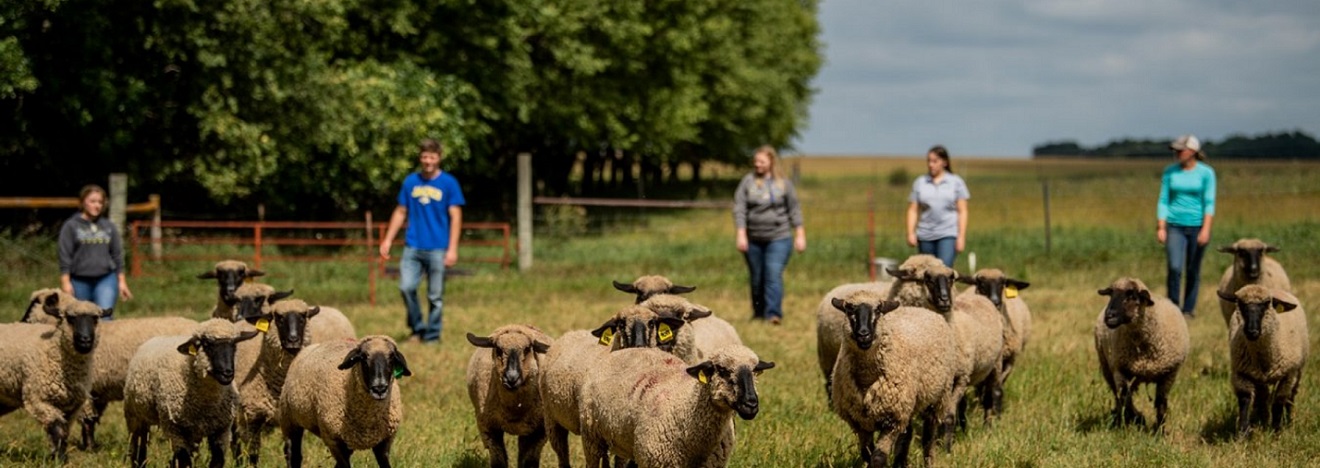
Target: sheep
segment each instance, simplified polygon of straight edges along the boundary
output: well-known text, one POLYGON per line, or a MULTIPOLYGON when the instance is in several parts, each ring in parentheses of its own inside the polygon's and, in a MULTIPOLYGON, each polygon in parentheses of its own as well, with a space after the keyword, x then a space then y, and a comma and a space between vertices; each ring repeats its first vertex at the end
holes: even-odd
POLYGON ((246 283, 248 279, 266 275, 263 271, 251 269, 243 262, 235 260, 224 260, 215 264, 212 270, 197 275, 197 279, 215 279, 218 284, 218 297, 215 309, 218 313, 222 313, 231 307, 235 299, 235 293, 242 284, 246 283))
POLYGON ((1239 405, 1238 437, 1246 437, 1250 433, 1253 420, 1270 421, 1276 431, 1290 422, 1294 399, 1300 385, 1302 372, 1309 352, 1309 335, 1306 316, 1296 297, 1288 292, 1259 285, 1246 285, 1232 294, 1219 293, 1220 300, 1232 300, 1236 311, 1230 323, 1230 350, 1232 373, 1232 385, 1239 405))
MULTIPOLYGON (((684 310, 674 310, 666 309, 658 311, 643 304, 627 306, 590 333, 600 339, 600 344, 607 345, 612 350, 639 347, 655 347, 680 357, 686 362, 696 363, 699 358, 695 334, 689 329, 693 326, 684 317, 684 310)), ((709 310, 691 310, 691 320, 703 319, 711 314, 709 310)))
MULTIPOLYGON (((953 306, 949 312, 942 314, 952 328, 964 362, 962 369, 968 372, 966 386, 975 390, 983 409, 983 420, 987 425, 996 414, 995 402, 1001 400, 1002 390, 1001 383, 1004 348, 1005 318, 989 299, 973 292, 969 291, 955 296, 953 306)), ((970 398, 958 392, 957 422, 960 429, 966 429, 966 407, 970 398)))
POLYGON ((1189 337, 1188 328, 1179 308, 1166 298, 1154 296, 1140 279, 1124 277, 1113 281, 1110 286, 1098 291, 1100 295, 1109 297, 1108 303, 1098 316, 1095 323, 1094 336, 1101 372, 1115 400, 1113 414, 1115 423, 1133 423, 1144 425, 1146 421, 1133 405, 1133 395, 1141 383, 1153 383, 1157 386, 1154 404, 1156 412, 1155 432, 1160 431, 1166 419, 1168 396, 1182 364, 1189 352, 1189 337))
POLYGON ((50 325, 55 325, 58 319, 42 312, 46 298, 52 295, 57 296, 57 307, 58 307, 78 299, 58 288, 44 288, 32 292, 30 296, 30 301, 22 317, 18 322, 29 323, 38 323, 50 325))
POLYGON ((603 346, 600 339, 587 330, 573 330, 560 336, 546 354, 541 363, 539 388, 547 435, 552 449, 556 454, 561 468, 570 467, 567 437, 569 433, 581 434, 580 395, 582 385, 598 365, 610 352, 610 346, 603 346))
MULTIPOLYGON (((263 315, 271 305, 293 295, 293 290, 278 292, 268 284, 247 283, 235 290, 232 316, 234 321, 243 320, 253 321, 255 317, 263 315)), ((307 326, 308 344, 346 339, 356 339, 356 330, 349 320, 339 309, 318 305, 319 313, 313 315, 307 326)))
POLYGON ((265 306, 292 295, 293 291, 278 292, 270 285, 259 283, 244 283, 234 290, 228 299, 222 299, 212 311, 211 317, 226 319, 237 322, 260 313, 265 306))
POLYGON ((871 283, 854 283, 841 285, 828 292, 818 306, 816 311, 817 321, 816 329, 818 364, 825 379, 825 391, 828 399, 832 399, 832 372, 840 349, 848 334, 846 317, 837 309, 833 306, 833 299, 845 297, 853 292, 865 289, 869 289, 883 295, 888 294, 890 283, 873 282, 871 283))
POLYGON ((504 443, 504 434, 508 433, 518 436, 518 467, 538 467, 546 435, 539 390, 540 364, 543 355, 549 350, 554 341, 538 329, 525 325, 506 325, 495 330, 487 337, 479 337, 471 333, 467 334, 468 342, 477 347, 469 360, 466 376, 468 393, 474 408, 479 433, 486 448, 490 453, 490 467, 508 467, 507 453, 504 443))
POLYGON ((1245 285, 1256 284, 1288 292, 1292 291, 1290 281, 1284 268, 1279 262, 1264 254, 1276 252, 1280 249, 1258 239, 1245 238, 1219 248, 1219 252, 1232 254, 1234 258, 1233 263, 1227 267, 1217 287, 1221 312, 1227 326, 1236 307, 1235 302, 1222 299, 1223 295, 1232 295, 1245 285))
POLYGON ((696 353, 694 357, 678 351, 673 352, 691 364, 707 358, 715 351, 725 346, 742 344, 740 337, 734 327, 726 321, 713 315, 711 310, 703 306, 691 303, 683 297, 667 294, 660 294, 652 297, 641 303, 641 306, 654 310, 658 313, 680 317, 689 323, 696 353))
POLYGON ((752 350, 740 345, 731 345, 717 351, 707 360, 690 367, 675 356, 653 349, 627 349, 610 353, 582 388, 582 440, 588 466, 599 466, 606 458, 606 448, 625 458, 634 460, 639 467, 726 466, 734 448, 733 413, 745 420, 754 419, 760 410, 755 375, 774 366, 773 362, 762 361, 752 350))
POLYGON ((62 463, 67 461, 68 427, 72 419, 86 402, 91 386, 93 351, 97 344, 96 323, 108 313, 91 302, 77 300, 62 303, 59 295, 51 294, 42 301, 42 312, 58 319, 55 325, 23 323, 0 324, 0 416, 23 407, 44 429, 52 445, 51 457, 62 463))
POLYGON ((656 275, 639 276, 632 284, 613 281, 614 287, 620 291, 636 295, 635 303, 639 304, 658 294, 668 294, 673 295, 684 294, 695 290, 696 286, 687 286, 675 285, 667 277, 656 275))
POLYGON ((181 317, 142 317, 138 318, 123 318, 102 323, 98 327, 98 342, 93 363, 90 399, 81 417, 82 436, 80 448, 87 449, 95 447, 95 429, 109 402, 124 400, 124 389, 130 361, 140 346, 153 337, 190 334, 197 326, 199 322, 181 317))
POLYGON ((302 349, 312 344, 309 322, 321 312, 321 308, 307 305, 303 300, 289 299, 267 305, 267 310, 256 312, 240 309, 241 313, 260 331, 264 333, 264 338, 239 345, 236 361, 239 395, 238 416, 235 421, 237 438, 230 442, 235 459, 239 460, 245 447, 250 465, 255 466, 259 460, 261 437, 268 424, 275 421, 277 404, 291 363, 302 349))
POLYGON ((960 373, 961 359, 953 329, 945 319, 922 308, 903 306, 872 289, 861 289, 841 298, 832 298, 832 306, 847 318, 849 339, 842 347, 832 373, 834 377, 832 408, 851 428, 857 437, 861 458, 870 466, 887 466, 891 459, 897 466, 906 464, 908 450, 913 434, 912 419, 919 416, 923 421, 923 453, 926 466, 932 465, 936 429, 950 425, 959 394, 953 390, 960 373), (878 431, 878 439, 871 438, 878 431))
POLYGON ((286 462, 291 468, 302 465, 302 438, 305 430, 315 434, 327 445, 338 466, 349 467, 352 451, 371 448, 379 467, 390 467, 389 451, 403 416, 402 399, 397 379, 412 375, 404 356, 392 338, 375 334, 355 341, 344 340, 312 345, 303 351, 290 367, 285 387, 279 398, 278 422, 285 439, 286 462))
MULTIPOLYGON (((971 278, 959 277, 958 282, 974 286, 961 294, 978 294, 986 297, 996 306, 1004 321, 1002 368, 999 385, 1002 388, 1030 337, 1031 323, 1030 310, 1024 301, 1019 297, 1018 292, 1029 287, 1030 283, 1007 277, 1000 269, 980 269, 971 278)), ((995 412, 1002 412, 1002 399, 997 396, 993 403, 995 412)))
POLYGON ((221 468, 225 465, 224 447, 228 440, 238 394, 232 383, 235 376, 234 362, 237 344, 254 337, 259 333, 254 330, 243 331, 240 326, 223 319, 211 319, 194 326, 190 333, 180 336, 162 336, 151 338, 140 347, 128 363, 124 387, 124 416, 130 436, 130 453, 132 466, 145 467, 150 426, 159 426, 173 448, 172 466, 190 466, 197 447, 203 438, 207 439, 211 457, 209 467, 221 468))

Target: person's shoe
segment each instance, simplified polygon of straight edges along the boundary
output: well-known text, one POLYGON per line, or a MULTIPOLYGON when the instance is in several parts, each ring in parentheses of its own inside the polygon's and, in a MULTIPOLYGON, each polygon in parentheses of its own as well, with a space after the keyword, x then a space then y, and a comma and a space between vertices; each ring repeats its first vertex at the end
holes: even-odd
POLYGON ((773 317, 769 319, 769 323, 773 325, 780 325, 782 320, 778 317, 773 317))
POLYGON ((408 337, 406 341, 407 343, 416 344, 421 344, 423 341, 420 335, 414 334, 408 337))

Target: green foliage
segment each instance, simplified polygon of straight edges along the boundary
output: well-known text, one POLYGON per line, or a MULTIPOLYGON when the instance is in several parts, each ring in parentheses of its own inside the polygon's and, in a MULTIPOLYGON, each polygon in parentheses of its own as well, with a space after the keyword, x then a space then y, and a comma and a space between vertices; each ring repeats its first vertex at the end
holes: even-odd
MULTIPOLYGON (((1253 136, 1232 135, 1220 142, 1202 140, 1203 151, 1214 158, 1253 159, 1320 159, 1320 142, 1304 131, 1295 130, 1290 132, 1268 133, 1253 136)), ((1168 145, 1171 140, 1146 140, 1118 139, 1092 148, 1082 146, 1071 140, 1044 143, 1033 147, 1033 156, 1088 156, 1111 157, 1168 157, 1168 145)))

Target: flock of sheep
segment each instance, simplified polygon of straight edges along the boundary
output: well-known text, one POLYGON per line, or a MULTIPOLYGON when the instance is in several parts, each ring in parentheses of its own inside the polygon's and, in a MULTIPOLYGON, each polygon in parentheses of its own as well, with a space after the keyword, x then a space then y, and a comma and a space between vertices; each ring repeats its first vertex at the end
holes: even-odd
POLYGON ((103 310, 55 289, 37 290, 20 323, 0 324, 0 416, 21 407, 42 425, 50 439, 52 459, 67 460, 66 443, 74 420, 81 422, 81 447, 94 446, 96 426, 108 403, 122 400, 130 440, 129 453, 133 467, 146 466, 149 429, 155 425, 171 444, 170 466, 190 466, 201 442, 207 442, 211 467, 224 467, 227 450, 237 462, 245 453, 250 464, 257 465, 262 435, 275 425, 283 432, 288 465, 301 466, 301 440, 306 430, 322 438, 339 466, 348 466, 351 452, 371 448, 380 466, 389 466, 389 448, 402 417, 401 396, 395 379, 412 374, 393 340, 386 336, 357 337, 353 326, 340 310, 314 306, 250 279, 264 274, 237 261, 223 261, 198 278, 217 280, 219 297, 209 320, 199 322, 179 317, 125 318, 99 323, 103 310))
MULTIPOLYGON (((256 466, 262 435, 276 425, 282 430, 288 466, 302 466, 301 440, 307 430, 323 439, 339 466, 347 466, 352 451, 371 449, 379 466, 390 466, 389 451, 403 413, 397 379, 412 374, 393 339, 383 335, 358 338, 351 322, 337 309, 313 306, 251 279, 263 274, 238 261, 223 261, 198 278, 217 280, 220 292, 210 320, 199 322, 177 317, 132 318, 101 322, 102 309, 53 289, 35 291, 21 323, 0 324, 0 416, 22 407, 46 429, 54 459, 64 460, 72 421, 81 423, 81 447, 94 446, 96 426, 108 403, 123 400, 133 466, 146 466, 149 429, 156 425, 172 446, 171 465, 190 466, 200 443, 206 440, 212 467, 223 467, 227 452, 256 466)), ((733 325, 680 295, 695 290, 659 276, 645 276, 613 286, 636 297, 594 330, 572 330, 554 339, 531 325, 507 324, 484 336, 466 334, 474 349, 465 375, 478 430, 492 466, 509 466, 504 435, 517 436, 517 466, 539 466, 541 450, 548 439, 561 467, 570 466, 568 434, 580 435, 586 466, 642 466, 725 466, 735 447, 734 415, 749 421, 760 412, 755 376, 775 366, 744 346, 733 325)), ((861 458, 871 466, 904 465, 918 421, 926 465, 931 464, 937 442, 949 450, 955 431, 966 428, 969 407, 975 399, 987 425, 1002 411, 1002 391, 1031 335, 1031 313, 1019 292, 1030 285, 987 268, 966 278, 930 255, 914 255, 889 272, 893 281, 839 285, 817 307, 817 353, 830 407, 856 434, 861 458), (953 283, 970 285, 959 294, 953 283)), ((1306 318, 1281 264, 1266 255, 1278 249, 1256 239, 1243 239, 1219 250, 1235 257, 1216 289, 1229 334, 1233 390, 1239 404, 1238 433, 1245 437, 1254 424, 1287 425, 1309 347, 1306 318)), ((1102 375, 1114 398, 1113 419, 1116 424, 1146 424, 1132 399, 1139 384, 1155 384, 1155 431, 1166 421, 1169 392, 1191 345, 1186 322, 1178 308, 1135 278, 1119 278, 1098 293, 1109 298, 1095 325, 1094 338, 1102 375)))

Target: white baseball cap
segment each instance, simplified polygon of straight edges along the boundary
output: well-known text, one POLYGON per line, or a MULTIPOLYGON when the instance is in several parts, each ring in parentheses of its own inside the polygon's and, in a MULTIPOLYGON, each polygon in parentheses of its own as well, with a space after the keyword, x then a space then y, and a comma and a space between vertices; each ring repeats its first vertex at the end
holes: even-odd
POLYGON ((1204 159, 1205 155, 1201 150, 1201 144, 1198 138, 1191 134, 1187 134, 1179 137, 1172 142, 1169 147, 1171 149, 1180 151, 1186 149, 1194 151, 1199 159, 1204 159))

